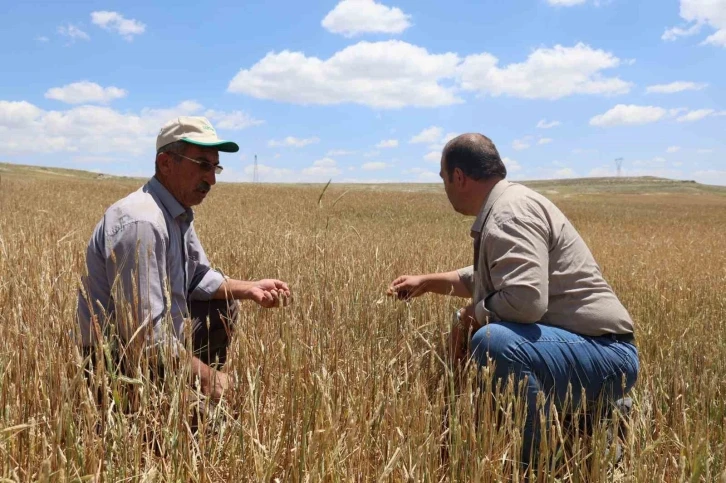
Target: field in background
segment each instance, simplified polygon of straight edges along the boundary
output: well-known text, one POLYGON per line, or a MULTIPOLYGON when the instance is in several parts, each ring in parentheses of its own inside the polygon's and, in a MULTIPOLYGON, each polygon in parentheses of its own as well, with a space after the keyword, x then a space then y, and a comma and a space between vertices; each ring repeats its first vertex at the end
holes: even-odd
MULTIPOLYGON (((132 381, 109 381, 111 399, 123 400, 125 390, 136 395, 139 411, 99 410, 80 372, 81 358, 67 335, 74 325, 77 283, 84 266, 85 244, 106 206, 140 186, 140 181, 53 170, 19 169, 2 165, 0 176, 0 477, 13 481, 101 479, 109 481, 497 481, 511 474, 518 436, 511 423, 496 427, 489 415, 474 423, 474 404, 487 405, 466 384, 453 399, 438 348, 453 311, 467 301, 426 296, 404 305, 385 298, 384 289, 396 275, 454 269, 471 260, 470 219, 454 214, 439 186, 330 186, 319 203, 320 186, 218 185, 197 212, 196 227, 211 262, 229 275, 241 278, 279 277, 289 282, 296 296, 293 307, 270 312, 245 304, 229 368, 238 387, 209 418, 202 436, 189 437, 186 414, 194 398, 186 399, 173 381, 163 387, 132 381), (446 433, 441 421, 447 401, 453 404, 446 433), (442 441, 448 442, 448 465, 441 464, 442 441)), ((542 481, 726 481, 726 259, 726 197, 723 190, 690 183, 638 179, 530 183, 561 206, 588 243, 608 279, 635 320, 641 360, 640 378, 633 395, 636 402, 623 465, 610 474, 603 453, 604 428, 598 428, 594 444, 576 449, 551 472, 542 471, 542 481)))

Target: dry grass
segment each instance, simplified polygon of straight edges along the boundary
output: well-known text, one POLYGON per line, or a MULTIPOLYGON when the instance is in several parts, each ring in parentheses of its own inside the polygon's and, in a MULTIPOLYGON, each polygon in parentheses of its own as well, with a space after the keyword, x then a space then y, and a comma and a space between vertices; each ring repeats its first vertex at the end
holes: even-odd
MULTIPOLYGON (((74 326, 76 291, 87 239, 106 206, 138 187, 138 181, 4 176, 0 186, 0 475, 10 481, 275 481, 522 481, 511 459, 519 443, 516 406, 497 428, 487 400, 465 383, 455 398, 437 347, 454 309, 466 301, 427 296, 405 305, 384 298, 385 287, 397 274, 446 270, 466 265, 470 259, 469 220, 454 214, 442 193, 329 189, 318 206, 319 187, 219 186, 197 212, 197 229, 211 261, 228 274, 241 278, 278 277, 290 282, 297 298, 291 308, 269 312, 245 304, 229 367, 237 389, 208 418, 200 436, 189 435, 187 413, 196 399, 180 389, 183 382, 172 379, 163 388, 145 381, 139 385, 105 375, 98 382, 108 387, 104 406, 98 407, 81 374, 81 359, 68 334, 74 326), (111 406, 133 396, 138 410, 122 413, 111 406), (448 401, 451 406, 446 433, 441 419, 448 401), (448 464, 441 463, 442 442, 448 450, 448 464)), ((539 481, 726 481, 726 347, 721 340, 726 332, 726 197, 708 194, 552 196, 586 239, 607 277, 635 319, 642 366, 634 396, 636 406, 623 465, 611 472, 604 457, 604 427, 598 427, 593 441, 575 439, 573 450, 550 471, 540 471, 539 481)))

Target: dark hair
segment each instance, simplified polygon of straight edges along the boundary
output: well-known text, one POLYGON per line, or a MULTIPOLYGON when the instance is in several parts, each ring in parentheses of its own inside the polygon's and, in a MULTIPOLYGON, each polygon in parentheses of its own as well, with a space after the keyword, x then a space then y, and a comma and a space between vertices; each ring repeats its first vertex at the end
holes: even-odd
MULTIPOLYGON (((157 150, 157 156, 162 153, 182 154, 183 156, 188 145, 185 141, 176 141, 165 145, 161 147, 157 150)), ((155 162, 155 176, 159 176, 158 162, 155 162)))
POLYGON ((170 153, 183 154, 185 150, 188 145, 185 141, 176 141, 165 145, 161 147, 157 150, 157 155, 166 152, 170 153))
POLYGON ((442 155, 450 181, 455 169, 459 168, 466 176, 475 180, 485 180, 493 178, 506 178, 506 168, 494 144, 488 137, 475 133, 469 133, 460 135, 448 142, 444 148, 442 155))

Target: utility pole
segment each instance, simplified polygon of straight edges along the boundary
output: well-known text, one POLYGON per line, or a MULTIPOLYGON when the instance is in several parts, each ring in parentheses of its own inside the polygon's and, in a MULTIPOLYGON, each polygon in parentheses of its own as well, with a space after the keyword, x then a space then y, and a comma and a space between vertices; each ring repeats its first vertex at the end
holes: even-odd
POLYGON ((616 168, 617 172, 617 177, 621 177, 622 175, 622 166, 624 158, 620 157, 615 159, 616 168))
POLYGON ((257 160, 257 156, 255 153, 254 158, 254 162, 253 179, 253 183, 258 183, 259 181, 258 164, 257 160))

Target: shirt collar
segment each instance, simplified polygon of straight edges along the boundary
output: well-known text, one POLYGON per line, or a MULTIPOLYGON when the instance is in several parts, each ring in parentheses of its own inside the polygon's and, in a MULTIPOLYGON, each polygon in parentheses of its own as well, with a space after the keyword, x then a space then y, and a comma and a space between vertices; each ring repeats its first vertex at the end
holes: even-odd
POLYGON ((179 218, 183 221, 190 223, 193 221, 194 215, 192 208, 184 208, 155 176, 148 181, 147 185, 150 192, 157 197, 163 206, 171 216, 175 219, 179 218))
POLYGON ((481 233, 488 214, 490 212, 493 205, 511 183, 509 181, 502 179, 494 186, 485 200, 485 201, 471 228, 472 237, 481 233))

